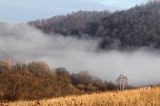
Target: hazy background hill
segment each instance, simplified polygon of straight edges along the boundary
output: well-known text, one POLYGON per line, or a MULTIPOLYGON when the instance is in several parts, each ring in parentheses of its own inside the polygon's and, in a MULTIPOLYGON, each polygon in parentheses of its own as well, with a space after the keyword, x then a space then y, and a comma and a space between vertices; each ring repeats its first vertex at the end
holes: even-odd
POLYGON ((89 38, 93 39, 97 38, 101 40, 99 47, 105 49, 130 49, 143 47, 147 47, 160 48, 160 19, 160 2, 155 1, 153 2, 148 2, 147 4, 139 6, 136 6, 130 9, 122 11, 119 11, 111 13, 107 11, 99 12, 91 12, 81 11, 63 16, 57 16, 47 19, 40 20, 29 22, 31 25, 35 26, 43 31, 43 32, 48 33, 59 33, 65 36, 72 36, 80 38, 89 38))

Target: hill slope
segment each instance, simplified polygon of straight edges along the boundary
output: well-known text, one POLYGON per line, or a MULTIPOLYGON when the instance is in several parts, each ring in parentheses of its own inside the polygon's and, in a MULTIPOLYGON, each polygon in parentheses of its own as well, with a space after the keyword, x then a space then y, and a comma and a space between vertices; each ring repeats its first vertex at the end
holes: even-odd
POLYGON ((92 12, 88 11, 79 11, 77 12, 65 15, 58 16, 54 16, 54 17, 48 19, 38 20, 30 22, 28 23, 30 24, 34 26, 35 26, 43 31, 43 32, 48 33, 59 33, 65 35, 74 35, 78 36, 78 35, 82 34, 88 22, 96 21, 96 22, 101 20, 103 18, 110 14, 108 11, 99 12, 93 11, 92 12))
POLYGON ((53 33, 53 32, 62 34, 66 36, 70 35, 75 37, 84 38, 88 38, 101 39, 100 46, 100 48, 107 49, 130 49, 143 47, 147 47, 160 48, 160 2, 150 2, 145 5, 137 6, 132 8, 128 10, 115 12, 114 13, 110 13, 106 11, 102 12, 82 12, 82 11, 65 16, 59 16, 44 20, 41 20, 29 22, 31 25, 35 26, 40 29, 46 33, 53 33))

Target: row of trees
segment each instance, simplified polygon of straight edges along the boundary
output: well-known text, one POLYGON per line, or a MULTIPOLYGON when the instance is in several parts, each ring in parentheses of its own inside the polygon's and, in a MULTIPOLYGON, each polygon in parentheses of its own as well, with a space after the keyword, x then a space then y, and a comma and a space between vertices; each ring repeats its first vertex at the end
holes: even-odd
POLYGON ((6 59, 0 60, 0 100, 9 100, 28 99, 26 100, 33 99, 38 99, 55 97, 68 95, 75 94, 81 94, 85 93, 98 92, 112 90, 118 89, 118 88, 115 84, 110 82, 104 81, 96 77, 91 76, 87 71, 82 71, 78 73, 69 73, 65 68, 61 68, 51 69, 48 65, 47 63, 40 61, 35 61, 27 63, 22 59, 11 59, 10 58, 6 59))

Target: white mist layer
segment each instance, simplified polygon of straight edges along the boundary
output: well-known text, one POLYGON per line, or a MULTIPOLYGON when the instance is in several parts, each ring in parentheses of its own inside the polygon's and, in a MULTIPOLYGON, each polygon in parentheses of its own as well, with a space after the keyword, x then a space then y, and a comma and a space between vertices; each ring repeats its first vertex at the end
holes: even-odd
POLYGON ((98 41, 90 40, 82 40, 70 37, 63 37, 60 35, 45 35, 40 31, 24 24, 15 25, 0 23, 0 57, 2 58, 7 56, 18 57, 23 57, 30 60, 42 60, 48 62, 50 66, 54 68, 59 67, 64 67, 71 72, 88 71, 92 74, 106 80, 114 82, 119 74, 123 74, 127 75, 129 79, 129 83, 132 85, 136 85, 155 84, 160 83, 160 55, 157 53, 150 52, 146 50, 140 50, 133 52, 108 51, 99 52, 95 51, 97 50, 98 41))

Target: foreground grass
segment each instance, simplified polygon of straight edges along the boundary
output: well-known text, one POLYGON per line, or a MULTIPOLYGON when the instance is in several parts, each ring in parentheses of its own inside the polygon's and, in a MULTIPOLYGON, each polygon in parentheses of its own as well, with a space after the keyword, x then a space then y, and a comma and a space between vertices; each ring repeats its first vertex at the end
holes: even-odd
POLYGON ((1 103, 0 106, 160 106, 160 87, 155 87, 153 88, 149 87, 147 88, 143 88, 135 90, 129 90, 113 92, 103 93, 86 95, 78 96, 73 96, 57 98, 43 100, 37 101, 24 101, 5 103, 1 103))

